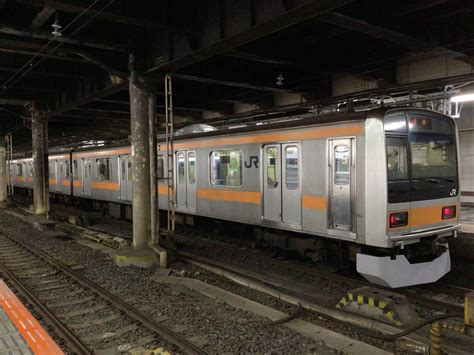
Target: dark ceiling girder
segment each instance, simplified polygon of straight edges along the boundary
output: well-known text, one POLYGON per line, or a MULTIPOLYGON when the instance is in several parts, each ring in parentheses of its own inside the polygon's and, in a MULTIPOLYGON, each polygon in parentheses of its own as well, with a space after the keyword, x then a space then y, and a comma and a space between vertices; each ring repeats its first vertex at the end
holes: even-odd
POLYGON ((258 62, 269 64, 279 65, 284 66, 298 66, 298 64, 294 62, 290 61, 287 61, 275 58, 271 58, 250 53, 234 50, 222 54, 225 56, 230 57, 247 60, 249 61, 258 62))
MULTIPOLYGON (((13 48, 4 47, 0 45, 0 52, 5 53, 19 55, 32 56, 34 56, 38 53, 31 51, 25 50, 11 49, 13 48)), ((81 59, 68 57, 60 55, 54 55, 50 54, 46 55, 41 53, 41 57, 58 60, 64 61, 85 63, 85 61, 81 59)))
POLYGON ((256 85, 248 83, 244 83, 228 81, 201 77, 189 75, 174 73, 171 78, 183 80, 194 81, 205 83, 218 85, 235 87, 255 90, 264 91, 274 92, 291 93, 296 93, 298 92, 286 89, 271 87, 260 85, 256 85))
MULTIPOLYGON (((68 79, 91 79, 94 77, 90 76, 88 77, 84 75, 80 75, 65 73, 56 72, 42 71, 32 71, 31 70, 30 75, 35 75, 48 76, 61 78, 68 79)), ((18 71, 19 69, 20 68, 6 67, 0 67, 0 72, 10 72, 14 73, 18 71)))
POLYGON ((43 26, 46 21, 54 14, 56 10, 54 8, 48 7, 43 7, 45 8, 41 9, 33 20, 30 26, 33 29, 38 29, 43 26))
MULTIPOLYGON (((417 82, 398 85, 393 85, 382 88, 371 89, 338 96, 334 96, 307 102, 300 104, 294 104, 290 105, 273 107, 269 109, 259 109, 217 118, 221 120, 237 119, 259 115, 264 116, 273 113, 285 114, 297 110, 310 109, 322 105, 328 105, 346 102, 350 100, 363 99, 385 95, 390 95, 407 93, 418 90, 428 90, 438 88, 443 88, 447 85, 455 85, 462 84, 474 81, 474 73, 469 73, 456 76, 447 77, 427 80, 417 82)), ((212 119, 207 122, 212 122, 212 119)))
POLYGON ((5 98, 0 98, 0 105, 17 106, 24 106, 30 103, 30 101, 28 100, 17 98, 19 99, 14 98, 4 99, 5 98))
POLYGON ((55 37, 51 34, 47 32, 35 30, 21 28, 3 25, 0 25, 0 33, 17 36, 30 39, 34 39, 53 40, 50 46, 54 46, 58 43, 62 43, 81 46, 86 47, 90 47, 104 50, 108 50, 127 53, 128 51, 126 46, 120 44, 112 43, 104 41, 99 41, 91 39, 79 39, 69 38, 67 33, 60 37, 55 37))
MULTIPOLYGON (((149 69, 147 73, 166 72, 174 72, 178 70, 217 55, 223 54, 243 45, 308 20, 312 19, 325 13, 336 9, 353 1, 354 0, 315 0, 311 1, 306 1, 301 5, 295 7, 280 14, 275 15, 264 13, 260 17, 266 19, 252 26, 251 24, 246 28, 237 33, 229 35, 219 40, 210 43, 204 40, 200 41, 201 47, 179 57, 168 60, 162 56, 162 61, 157 65, 149 69)), ((264 1, 258 0, 250 2, 253 4, 258 3, 262 5, 264 1)), ((220 18, 221 23, 225 28, 225 21, 220 18)), ((256 9, 253 9, 254 14, 257 19, 256 9)), ((262 6, 259 8, 264 10, 268 7, 262 6)), ((232 15, 237 18, 236 14, 232 15)), ((277 2, 278 0, 272 1, 277 2)))
MULTIPOLYGON (((95 16, 97 18, 117 23, 145 28, 159 29, 167 27, 166 25, 141 18, 138 18, 127 16, 118 15, 110 12, 101 12, 91 9, 86 12, 91 16, 95 16)), ((42 8, 47 6, 59 11, 67 13, 78 14, 82 13, 85 9, 85 7, 54 0, 16 0, 17 3, 42 8)))
POLYGON ((402 9, 398 11, 396 15, 399 16, 403 16, 411 14, 434 7, 444 4, 448 2, 448 0, 425 0, 425 1, 421 3, 405 4, 402 8, 402 9))
POLYGON ((81 98, 75 101, 57 108, 55 110, 43 113, 42 117, 46 119, 62 114, 66 112, 95 101, 121 91, 127 90, 129 87, 129 83, 122 83, 117 85, 113 85, 100 90, 90 95, 81 98))
POLYGON ((441 47, 393 30, 370 24, 362 20, 358 19, 342 14, 334 12, 328 12, 318 17, 318 20, 365 34, 375 38, 380 38, 403 46, 414 52, 426 52, 435 55, 447 55, 453 58, 462 59, 467 57, 465 54, 441 47))

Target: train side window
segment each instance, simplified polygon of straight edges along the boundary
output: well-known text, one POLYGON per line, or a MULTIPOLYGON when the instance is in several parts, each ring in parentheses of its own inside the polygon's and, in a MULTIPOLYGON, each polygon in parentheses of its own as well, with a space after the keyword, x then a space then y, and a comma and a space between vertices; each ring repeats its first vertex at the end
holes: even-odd
POLYGON ((268 187, 273 188, 277 187, 278 185, 280 173, 279 174, 278 162, 277 162, 279 158, 278 155, 278 151, 276 147, 269 147, 266 149, 267 165, 266 163, 267 175, 267 183, 268 187))
POLYGON ((334 183, 337 185, 346 185, 350 183, 350 150, 348 145, 337 145, 334 149, 335 166, 334 183))
POLYGON ((23 166, 20 162, 20 164, 17 164, 17 176, 23 176, 23 166))
POLYGON ((73 162, 73 179, 77 180, 78 178, 79 180, 79 169, 78 162, 79 161, 75 160, 73 162))
POLYGON ((30 163, 32 162, 28 163, 28 177, 32 177, 33 176, 33 172, 32 163, 30 163))
POLYGON ((286 175, 286 185, 287 189, 294 190, 298 189, 299 185, 299 151, 297 146, 287 146, 285 149, 285 153, 286 175))
POLYGON ((196 153, 194 152, 189 152, 187 153, 188 157, 188 183, 190 184, 194 184, 196 181, 196 153))
POLYGON ((68 179, 70 178, 70 163, 67 159, 67 161, 65 161, 65 178, 68 179))
POLYGON ((400 180, 404 180, 408 179, 408 173, 407 150, 407 139, 402 137, 386 137, 387 153, 387 161, 388 179, 389 181, 400 180))
POLYGON ((158 157, 157 166, 157 178, 161 180, 165 179, 164 168, 164 159, 163 155, 159 155, 158 157))
POLYGON ((48 166, 48 169, 49 177, 52 178, 54 177, 54 167, 52 162, 50 162, 48 166))
POLYGON ((232 186, 234 187, 241 186, 242 180, 242 152, 239 150, 221 150, 217 151, 210 152, 210 182, 212 185, 225 186, 232 186))
POLYGON ((183 152, 179 152, 177 155, 178 171, 178 183, 181 184, 185 183, 185 156, 183 152))
POLYGON ((111 162, 110 158, 103 158, 99 159, 96 159, 97 173, 97 180, 110 180, 111 172, 111 162))

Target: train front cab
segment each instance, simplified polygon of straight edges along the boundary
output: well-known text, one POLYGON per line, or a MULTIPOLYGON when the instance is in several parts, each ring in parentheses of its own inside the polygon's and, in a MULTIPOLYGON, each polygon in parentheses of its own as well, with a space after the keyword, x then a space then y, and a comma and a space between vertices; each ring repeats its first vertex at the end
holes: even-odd
POLYGON ((369 115, 366 122, 365 211, 366 224, 365 245, 357 255, 357 271, 371 282, 392 287, 399 287, 434 282, 450 271, 451 263, 447 240, 455 236, 459 227, 459 210, 460 206, 457 137, 456 125, 452 118, 430 111, 411 109, 394 109, 385 112, 376 111, 369 115))

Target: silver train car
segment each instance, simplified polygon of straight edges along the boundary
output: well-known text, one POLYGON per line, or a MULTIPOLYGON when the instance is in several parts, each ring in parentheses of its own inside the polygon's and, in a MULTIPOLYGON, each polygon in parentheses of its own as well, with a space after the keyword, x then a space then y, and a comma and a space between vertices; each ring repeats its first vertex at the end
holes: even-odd
MULTIPOLYGON (((258 243, 298 251, 319 260, 332 252, 354 262, 358 272, 373 283, 396 287, 434 282, 450 271, 451 266, 448 241, 459 229, 460 190, 459 186, 457 128, 453 118, 432 111, 410 108, 383 108, 366 112, 329 115, 277 123, 179 136, 175 138, 174 149, 175 170, 174 195, 176 211, 184 215, 236 222, 250 226, 258 243)), ((50 192, 122 205, 131 205, 132 185, 130 147, 106 147, 49 155, 50 192)), ((166 145, 159 142, 158 171, 159 183, 158 192, 160 209, 166 210, 168 201, 166 177, 166 145)), ((32 189, 31 159, 18 159, 13 164, 14 187, 32 189)))

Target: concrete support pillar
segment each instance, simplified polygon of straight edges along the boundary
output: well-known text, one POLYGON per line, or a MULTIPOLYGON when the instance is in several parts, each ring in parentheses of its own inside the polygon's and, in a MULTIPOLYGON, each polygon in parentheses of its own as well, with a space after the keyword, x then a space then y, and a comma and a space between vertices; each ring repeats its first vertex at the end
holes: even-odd
POLYGON ((33 172, 33 180, 34 202, 33 213, 39 215, 48 213, 49 204, 48 171, 48 158, 47 160, 48 152, 47 143, 45 139, 45 129, 47 132, 47 122, 39 117, 39 112, 34 106, 32 109, 32 138, 33 172))
POLYGON ((7 201, 7 176, 6 157, 6 150, 4 147, 0 147, 0 203, 3 203, 7 201))
POLYGON ((140 80, 135 72, 132 71, 130 85, 131 138, 132 169, 133 189, 133 245, 135 249, 145 249, 151 246, 151 216, 150 212, 151 202, 150 179, 150 155, 149 132, 148 99, 148 94, 143 87, 144 85, 136 85, 137 81, 143 84, 143 80, 140 80))

